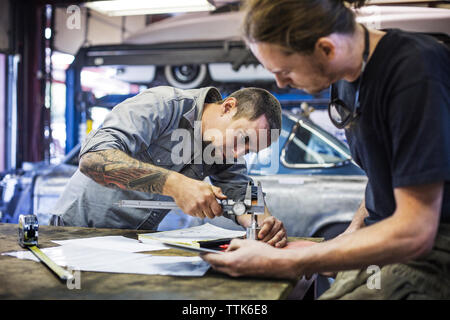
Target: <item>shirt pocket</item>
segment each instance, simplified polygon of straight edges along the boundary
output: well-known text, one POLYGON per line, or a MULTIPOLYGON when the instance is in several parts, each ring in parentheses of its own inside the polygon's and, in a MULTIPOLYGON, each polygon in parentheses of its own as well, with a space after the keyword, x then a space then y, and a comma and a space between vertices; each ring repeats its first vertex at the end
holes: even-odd
POLYGON ((171 168, 174 166, 174 162, 172 160, 172 155, 171 148, 166 147, 159 144, 153 144, 147 149, 147 153, 153 164, 159 166, 166 168, 171 168))

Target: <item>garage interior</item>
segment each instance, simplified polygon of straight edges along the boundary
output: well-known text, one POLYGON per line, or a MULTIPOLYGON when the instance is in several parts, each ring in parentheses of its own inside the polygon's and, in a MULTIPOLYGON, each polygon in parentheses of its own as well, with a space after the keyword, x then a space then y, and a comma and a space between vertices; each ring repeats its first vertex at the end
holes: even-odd
MULTIPOLYGON (((104 5, 111 1, 45 0, 0 0, 0 226, 14 225, 14 233, 6 231, 0 238, 15 237, 20 215, 35 215, 40 223, 43 247, 49 247, 57 233, 49 226, 53 208, 67 182, 77 169, 81 144, 90 133, 100 127, 106 115, 118 104, 152 87, 163 86, 191 89, 212 86, 218 88, 224 98, 234 91, 244 87, 259 87, 268 90, 280 101, 283 111, 283 126, 281 130, 279 162, 276 172, 254 165, 248 166, 248 173, 264 186, 267 204, 275 216, 284 222, 289 237, 332 239, 347 228, 364 195, 367 178, 351 157, 344 131, 333 126, 328 117, 329 88, 314 95, 298 89, 277 87, 274 76, 263 67, 245 44, 240 33, 241 1, 230 0, 177 1, 123 1, 116 7, 104 5), (317 150, 307 150, 304 146, 315 142, 323 152, 318 160, 317 150), (300 206, 305 216, 293 215, 300 206), (342 190, 334 196, 334 190, 342 190)), ((449 2, 437 0, 372 0, 360 18, 363 23, 379 29, 396 28, 426 33, 449 45, 450 27, 449 2), (404 13, 406 18, 378 20, 372 18, 395 7, 404 13), (408 10, 436 9, 435 22, 427 25, 425 15, 412 13, 408 18, 408 10)), ((164 278, 158 278, 154 284, 159 290, 146 294, 122 274, 111 293, 104 288, 85 293, 88 299, 186 299, 188 292, 176 293, 175 284, 170 294, 164 291, 164 278), (122 285, 130 288, 122 292, 114 291, 122 285)), ((157 231, 169 231, 209 224, 236 231, 243 229, 227 219, 200 219, 185 215, 179 210, 173 210, 161 222, 157 231)), ((53 274, 42 267, 41 273, 50 283, 43 286, 49 296, 41 296, 38 291, 21 292, 0 290, 0 299, 58 299, 60 294, 66 299, 71 299, 77 290, 67 291, 65 285, 59 286, 53 274)), ((273 281, 250 290, 242 299, 269 299, 287 298, 293 284, 273 281), (269 286, 278 287, 276 293, 269 286)), ((301 298, 313 299, 329 287, 330 281, 323 277, 302 293, 301 298)), ((88 236, 131 235, 132 231, 106 231, 100 230, 88 236)), ((98 273, 82 272, 83 283, 92 288, 98 273)), ((230 292, 253 282, 247 279, 245 283, 234 282, 227 288, 230 292)), ((83 237, 83 231, 71 230, 62 239, 83 237)), ((10 276, 18 262, 2 273, 0 278, 10 276)), ((183 279, 184 286, 193 286, 195 281, 183 279)), ((190 299, 209 299, 207 293, 190 299)), ((26 275, 30 282, 33 275, 26 275)))

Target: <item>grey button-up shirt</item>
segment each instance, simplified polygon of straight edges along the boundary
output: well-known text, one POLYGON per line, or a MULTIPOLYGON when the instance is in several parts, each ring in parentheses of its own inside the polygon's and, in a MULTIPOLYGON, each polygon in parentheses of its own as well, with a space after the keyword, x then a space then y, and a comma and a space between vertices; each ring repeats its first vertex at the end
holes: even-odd
MULTIPOLYGON (((194 148, 194 122, 201 119, 204 104, 221 100, 220 92, 212 87, 189 90, 183 90, 163 86, 149 89, 117 105, 106 117, 102 127, 90 133, 83 144, 80 153, 80 157, 88 152, 110 149, 121 150, 138 160, 181 173, 191 178, 199 180, 209 177, 211 183, 221 188, 223 192, 230 199, 238 200, 244 198, 246 185, 250 179, 246 174, 247 170, 245 164, 206 164, 198 159, 199 154, 193 154, 199 148, 194 148), (171 156, 172 148, 181 141, 172 141, 172 133, 180 127, 188 131, 192 136, 191 160, 183 163, 174 163, 171 156)), ((65 226, 76 226, 156 230, 158 225, 168 212, 168 210, 129 208, 122 208, 114 204, 120 200, 173 200, 169 197, 131 190, 120 190, 105 187, 97 183, 77 170, 67 185, 54 210, 55 214, 61 216, 65 226)))

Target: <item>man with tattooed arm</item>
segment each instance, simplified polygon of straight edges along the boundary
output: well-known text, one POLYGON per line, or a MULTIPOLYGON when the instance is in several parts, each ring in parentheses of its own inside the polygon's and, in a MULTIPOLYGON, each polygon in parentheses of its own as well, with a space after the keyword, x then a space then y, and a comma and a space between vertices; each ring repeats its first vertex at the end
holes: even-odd
MULTIPOLYGON (((250 216, 244 215, 236 218, 222 211, 217 199, 243 200, 248 180, 245 163, 237 160, 249 152, 257 152, 272 144, 270 131, 281 129, 281 106, 275 97, 265 90, 257 88, 244 88, 223 99, 219 91, 212 87, 189 90, 183 90, 170 87, 154 87, 117 105, 106 117, 102 127, 90 133, 82 146, 79 156, 80 161, 79 168, 69 182, 55 207, 51 225, 155 230, 169 210, 151 210, 139 208, 126 208, 115 205, 119 200, 169 200, 173 199, 185 214, 200 218, 214 218, 222 215, 245 227, 250 224, 250 216), (208 147, 212 152, 213 162, 203 158, 208 147), (180 137, 184 138, 182 153, 180 162, 180 137), (207 176, 212 184, 203 181, 207 176), (251 143, 251 137, 256 137, 255 143, 251 143), (265 129, 266 135, 257 134, 265 129)), ((267 211, 258 218, 261 229, 258 238, 277 247, 285 246, 287 239, 283 224, 267 211)))

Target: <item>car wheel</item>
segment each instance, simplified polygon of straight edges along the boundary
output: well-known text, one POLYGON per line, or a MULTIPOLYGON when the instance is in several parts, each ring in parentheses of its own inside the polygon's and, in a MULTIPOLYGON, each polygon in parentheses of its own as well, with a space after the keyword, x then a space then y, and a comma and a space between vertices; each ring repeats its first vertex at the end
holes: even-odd
POLYGON ((189 89, 201 87, 208 78, 208 74, 207 65, 205 64, 196 65, 195 63, 190 65, 178 65, 174 66, 170 65, 165 66, 164 70, 164 74, 167 81, 169 85, 182 89, 189 89))

